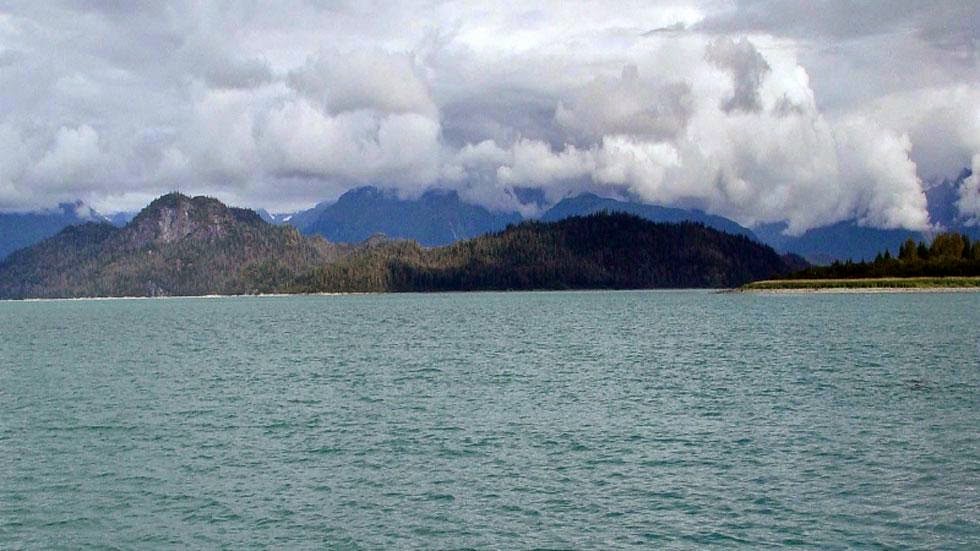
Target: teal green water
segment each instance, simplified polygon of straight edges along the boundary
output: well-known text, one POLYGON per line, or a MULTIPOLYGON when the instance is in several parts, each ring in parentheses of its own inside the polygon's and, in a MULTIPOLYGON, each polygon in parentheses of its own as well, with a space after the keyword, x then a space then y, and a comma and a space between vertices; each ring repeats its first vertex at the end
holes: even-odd
POLYGON ((389 548, 612 548, 645 547, 979 548, 980 532, 980 294, 755 295, 700 292, 582 292, 33 302, 0 304, 0 548, 168 547, 389 548))

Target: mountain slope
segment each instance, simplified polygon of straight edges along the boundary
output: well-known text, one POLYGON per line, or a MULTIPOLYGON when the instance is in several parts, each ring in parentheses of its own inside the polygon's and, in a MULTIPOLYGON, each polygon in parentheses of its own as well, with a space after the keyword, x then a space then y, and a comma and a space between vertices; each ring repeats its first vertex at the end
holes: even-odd
POLYGON ((340 197, 335 204, 314 206, 313 212, 298 213, 289 221, 307 235, 318 234, 334 242, 357 243, 379 233, 395 239, 413 239, 425 246, 443 245, 502 229, 509 224, 521 222, 521 217, 516 213, 494 213, 483 207, 462 202, 455 191, 429 191, 416 200, 405 200, 370 186, 349 191, 340 197))
POLYGON ((424 248, 416 242, 371 238, 355 248, 330 244, 318 237, 302 237, 295 228, 270 225, 251 210, 229 208, 214 199, 173 194, 158 198, 121 229, 104 222, 73 226, 34 246, 15 252, 0 264, 0 298, 230 294, 258 292, 373 291, 435 291, 491 289, 527 289, 728 287, 789 272, 786 263, 771 249, 742 236, 731 235, 695 223, 657 224, 626 213, 602 213, 552 222, 526 222, 503 231, 438 248, 424 248))
MULTIPOLYGON (((789 236, 782 234, 786 227, 785 223, 767 224, 754 228, 755 233, 764 242, 783 252, 793 252, 802 255, 812 262, 826 264, 836 260, 844 261, 849 260, 860 261, 873 259, 878 253, 887 250, 896 255, 899 247, 908 239, 928 241, 927 236, 920 232, 903 229, 881 229, 862 226, 853 219, 810 230, 799 236, 789 236)), ((973 239, 980 238, 980 227, 964 226, 956 204, 959 196, 959 188, 972 173, 965 168, 956 178, 932 183, 926 190, 928 209, 931 223, 938 224, 942 230, 959 232, 973 239)))
POLYGON ((966 180, 972 176, 972 171, 968 168, 963 168, 955 178, 947 178, 926 183, 925 191, 930 219, 931 223, 938 224, 947 231, 957 231, 963 233, 980 235, 980 227, 965 225, 966 217, 959 210, 958 203, 963 186, 966 185, 966 180))
POLYGON ((880 229, 861 226, 854 221, 845 221, 823 227, 812 229, 798 236, 789 236, 782 233, 786 227, 785 223, 766 224, 753 229, 760 240, 781 252, 791 252, 801 255, 812 263, 827 264, 835 260, 852 260, 856 261, 872 259, 882 250, 889 250, 895 253, 900 245, 908 239, 919 240, 924 238, 921 233, 903 229, 880 229))
POLYGON ((117 227, 123 227, 133 220, 138 213, 139 212, 119 212, 104 216, 108 222, 117 227))
POLYGON ((673 223, 686 222, 701 223, 708 227, 735 235, 743 235, 751 238, 755 237, 752 231, 727 218, 708 214, 698 210, 690 210, 622 201, 587 193, 574 197, 564 199, 545 212, 540 219, 545 222, 551 222, 574 216, 581 216, 604 211, 609 212, 621 212, 635 215, 653 222, 673 223))
MULTIPOLYGON (((768 224, 753 229, 761 241, 771 246, 778 251, 799 254, 811 263, 820 264, 829 264, 834 261, 852 260, 856 262, 872 260, 879 253, 887 250, 894 256, 902 244, 909 239, 916 241, 930 241, 924 233, 903 229, 880 229, 861 226, 854 221, 845 221, 823 227, 812 229, 799 236, 787 236, 782 233, 786 223, 768 224)), ((959 224, 945 227, 963 234, 972 239, 980 239, 980 227, 966 227, 959 224)))
POLYGON ((71 227, 33 247, 16 252, 0 264, 0 298, 41 297, 193 295, 237 293, 274 290, 313 266, 339 258, 347 249, 316 239, 303 238, 294 228, 272 226, 264 222, 253 211, 226 207, 215 199, 171 194, 155 200, 123 228, 116 228, 107 223, 71 227))
POLYGON ((424 249, 413 243, 402 242, 363 249, 338 262, 316 269, 310 276, 301 278, 294 291, 431 291, 517 289, 544 289, 734 287, 753 280, 788 273, 790 269, 773 250, 746 237, 732 235, 695 223, 661 224, 623 213, 600 213, 583 217, 573 217, 554 222, 526 222, 497 233, 434 249, 424 249))
MULTIPOLYGON (((523 222, 523 217, 516 212, 506 213, 493 212, 483 207, 462 202, 456 191, 440 190, 427 192, 417 199, 405 200, 372 187, 363 187, 347 192, 334 203, 323 202, 308 210, 294 213, 285 222, 296 227, 304 234, 319 234, 334 242, 358 243, 377 233, 396 239, 413 239, 426 246, 438 246, 504 229, 508 225, 523 222)), ((630 213, 655 222, 699 222, 719 230, 739 235, 753 236, 752 231, 728 219, 699 211, 648 205, 601 197, 591 194, 584 194, 576 197, 565 199, 553 206, 542 215, 541 220, 548 222, 605 211, 630 213)), ((534 194, 524 194, 531 200, 535 199, 534 194)))
POLYGON ((90 222, 97 222, 106 220, 101 215, 80 201, 73 203, 64 203, 59 205, 57 209, 33 213, 0 213, 0 261, 15 250, 33 245, 56 234, 65 227, 90 222))

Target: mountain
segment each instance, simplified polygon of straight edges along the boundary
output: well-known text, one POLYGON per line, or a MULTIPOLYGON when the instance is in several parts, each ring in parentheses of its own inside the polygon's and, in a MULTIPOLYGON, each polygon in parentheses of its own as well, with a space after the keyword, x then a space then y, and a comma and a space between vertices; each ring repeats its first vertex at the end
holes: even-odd
POLYGON ((312 208, 295 212, 279 214, 270 214, 273 223, 290 225, 296 228, 302 233, 306 235, 311 234, 310 229, 324 210, 337 202, 335 201, 324 201, 317 204, 312 208))
POLYGON ((743 236, 730 235, 697 223, 659 224, 624 213, 602 213, 552 222, 528 221, 491 234, 436 248, 426 248, 413 241, 398 241, 375 235, 356 247, 331 244, 318 237, 303 237, 294 227, 269 225, 255 211, 228 207, 213 198, 184 196, 176 193, 157 198, 122 229, 104 221, 70 226, 40 243, 15 252, 0 263, 0 298, 232 294, 261 292, 348 291, 434 291, 490 289, 522 289, 732 287, 756 279, 787 273, 790 269, 776 252, 743 236))
MULTIPOLYGON (((323 202, 310 209, 276 219, 270 215, 267 220, 291 224, 305 234, 319 234, 334 242, 358 243, 378 232, 393 238, 415 240, 426 246, 438 246, 500 230, 524 220, 521 214, 493 212, 481 206, 464 203, 455 191, 447 190, 430 191, 413 200, 405 200, 373 187, 363 187, 346 192, 335 203, 323 202)), ((699 211, 654 206, 599 197, 591 193, 563 200, 546 211, 540 220, 549 222, 602 211, 631 213, 655 222, 695 221, 732 234, 752 236, 752 231, 728 219, 699 211)), ((523 201, 541 206, 545 204, 541 191, 518 188, 514 193, 523 201)))
POLYGON ((956 203, 959 198, 959 188, 972 173, 969 169, 963 169, 957 177, 953 179, 946 178, 942 180, 932 182, 925 188, 930 219, 933 224, 939 224, 945 228, 955 228, 961 225, 960 213, 956 203))
POLYGON ((174 193, 156 199, 122 229, 103 221, 70 227, 32 247, 15 252, 0 263, 0 298, 42 297, 192 295, 227 294, 274 290, 317 265, 334 260, 346 253, 346 248, 301 236, 294 228, 273 226, 263 221, 254 211, 227 207, 215 199, 204 197, 188 197, 174 193))
POLYGON ((257 214, 265 221, 271 224, 280 225, 288 222, 293 217, 294 213, 271 213, 264 209, 254 209, 257 214))
POLYGON ((960 213, 956 203, 960 198, 960 191, 965 182, 972 174, 970 169, 964 168, 955 179, 946 179, 930 184, 925 191, 927 197, 930 219, 934 224, 938 224, 943 230, 957 232, 975 240, 980 239, 980 225, 966 226, 964 218, 960 213))
POLYGON ((33 213, 0 213, 0 260, 16 250, 35 244, 57 233, 67 226, 96 221, 105 221, 104 217, 80 201, 60 204, 57 208, 33 213))
POLYGON ((818 264, 828 264, 836 260, 852 260, 857 261, 873 259, 879 252, 886 250, 897 251, 899 246, 910 238, 916 240, 924 239, 921 233, 903 229, 880 229, 861 226, 855 221, 843 221, 827 226, 809 230, 798 236, 789 236, 782 233, 787 227, 784 222, 760 225, 753 229, 762 242, 771 246, 779 252, 792 252, 800 255, 810 262, 818 264))
POLYGON ((300 278, 293 290, 306 292, 383 291, 460 291, 479 290, 631 288, 701 288, 734 287, 750 281, 789 273, 791 269, 775 251, 742 235, 730 235, 691 221, 678 224, 655 223, 630 214, 603 212, 582 217, 576 216, 553 222, 528 221, 500 232, 433 249, 425 249, 412 242, 393 243, 364 248, 335 263, 323 266, 300 278))
POLYGON ((295 214, 288 222, 306 235, 320 235, 333 242, 358 243, 380 232, 391 238, 415 240, 425 246, 438 246, 500 230, 511 224, 518 223, 522 220, 518 213, 494 213, 483 207, 462 202, 456 191, 440 190, 427 192, 417 199, 406 200, 372 187, 363 187, 346 192, 333 204, 321 204, 308 211, 295 214))
POLYGON ((119 212, 104 216, 108 222, 117 227, 123 227, 129 223, 139 213, 135 212, 119 212))
POLYGON ((910 241, 902 245, 897 254, 892 255, 890 251, 881 251, 872 262, 836 262, 828 266, 812 266, 789 275, 785 279, 865 279, 888 278, 954 278, 951 285, 958 286, 962 285, 973 286, 968 282, 959 281, 958 278, 974 278, 980 276, 980 241, 975 241, 957 232, 944 232, 935 235, 931 243, 910 241))
POLYGON ((653 222, 677 223, 686 221, 700 223, 708 227, 735 235, 743 235, 755 239, 753 232, 731 220, 720 216, 711 215, 699 210, 689 210, 622 201, 587 193, 574 197, 564 199, 542 214, 541 220, 547 222, 556 221, 573 216, 580 216, 604 211, 609 212, 622 212, 635 215, 653 222))
MULTIPOLYGON (((364 187, 347 192, 335 203, 326 202, 286 218, 268 218, 274 222, 292 224, 305 234, 319 234, 334 242, 358 243, 379 232, 396 239, 414 239, 427 246, 439 246, 502 229, 523 219, 518 213, 493 213, 482 207, 465 204, 454 191, 431 191, 414 200, 403 200, 372 187, 364 187)), ((655 222, 695 222, 735 235, 743 235, 770 246, 782 253, 796 253, 813 263, 828 264, 835 260, 869 260, 886 248, 895 251, 906 239, 925 240, 923 233, 901 229, 885 230, 861 226, 855 221, 845 221, 811 230, 799 236, 785 236, 786 222, 766 224, 750 229, 727 218, 695 210, 658 206, 609 198, 587 193, 562 200, 546 210, 539 219, 544 222, 554 222, 570 217, 602 212, 624 212, 655 222)), ((932 219, 966 235, 980 237, 980 228, 967 228, 957 224, 955 203, 958 186, 970 172, 966 170, 959 178, 937 184, 927 190, 932 219)), ((542 205, 543 196, 535 190, 523 190, 521 197, 542 205)))
MULTIPOLYGON (((930 241, 929 236, 921 232, 903 229, 880 229, 861 226, 853 219, 810 230, 799 236, 787 236, 782 233, 787 227, 785 223, 763 224, 752 229, 760 240, 781 252, 792 252, 804 256, 808 261, 818 264, 828 264, 836 260, 870 261, 879 253, 886 250, 895 255, 902 244, 908 239, 919 241, 930 241)), ((946 231, 954 231, 975 240, 980 238, 980 227, 964 225, 956 204, 960 187, 971 174, 970 169, 963 169, 955 179, 946 179, 930 183, 925 190, 931 223, 946 231)))

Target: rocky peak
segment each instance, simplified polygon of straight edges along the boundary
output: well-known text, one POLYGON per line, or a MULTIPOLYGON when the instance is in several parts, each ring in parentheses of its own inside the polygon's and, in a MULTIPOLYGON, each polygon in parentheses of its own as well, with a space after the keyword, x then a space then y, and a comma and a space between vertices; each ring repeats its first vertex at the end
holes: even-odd
POLYGON ((216 199, 202 196, 190 197, 177 193, 171 193, 155 200, 136 216, 126 229, 131 244, 138 247, 148 244, 168 244, 188 238, 207 240, 226 236, 238 224, 259 225, 264 223, 254 211, 227 207, 216 199))

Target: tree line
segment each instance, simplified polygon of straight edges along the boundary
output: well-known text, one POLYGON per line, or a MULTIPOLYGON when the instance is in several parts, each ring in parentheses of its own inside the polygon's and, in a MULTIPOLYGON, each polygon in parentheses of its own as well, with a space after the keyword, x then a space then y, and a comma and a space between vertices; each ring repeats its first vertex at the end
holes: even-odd
POLYGON ((873 261, 853 262, 849 260, 844 262, 836 261, 828 266, 814 266, 791 274, 788 278, 797 279, 865 278, 892 277, 955 277, 980 276, 980 241, 971 241, 967 236, 954 232, 945 232, 935 236, 931 243, 909 239, 904 242, 894 256, 889 250, 881 251, 873 261))
POLYGON ((697 223, 666 224, 654 223, 629 214, 603 212, 583 217, 573 217, 550 223, 532 221, 510 226, 503 231, 428 250, 413 242, 389 242, 366 248, 336 262, 321 266, 297 280, 287 291, 295 292, 404 291, 452 291, 475 290, 732 287, 754 280, 789 272, 784 260, 772 250, 745 237, 726 234, 697 223))

